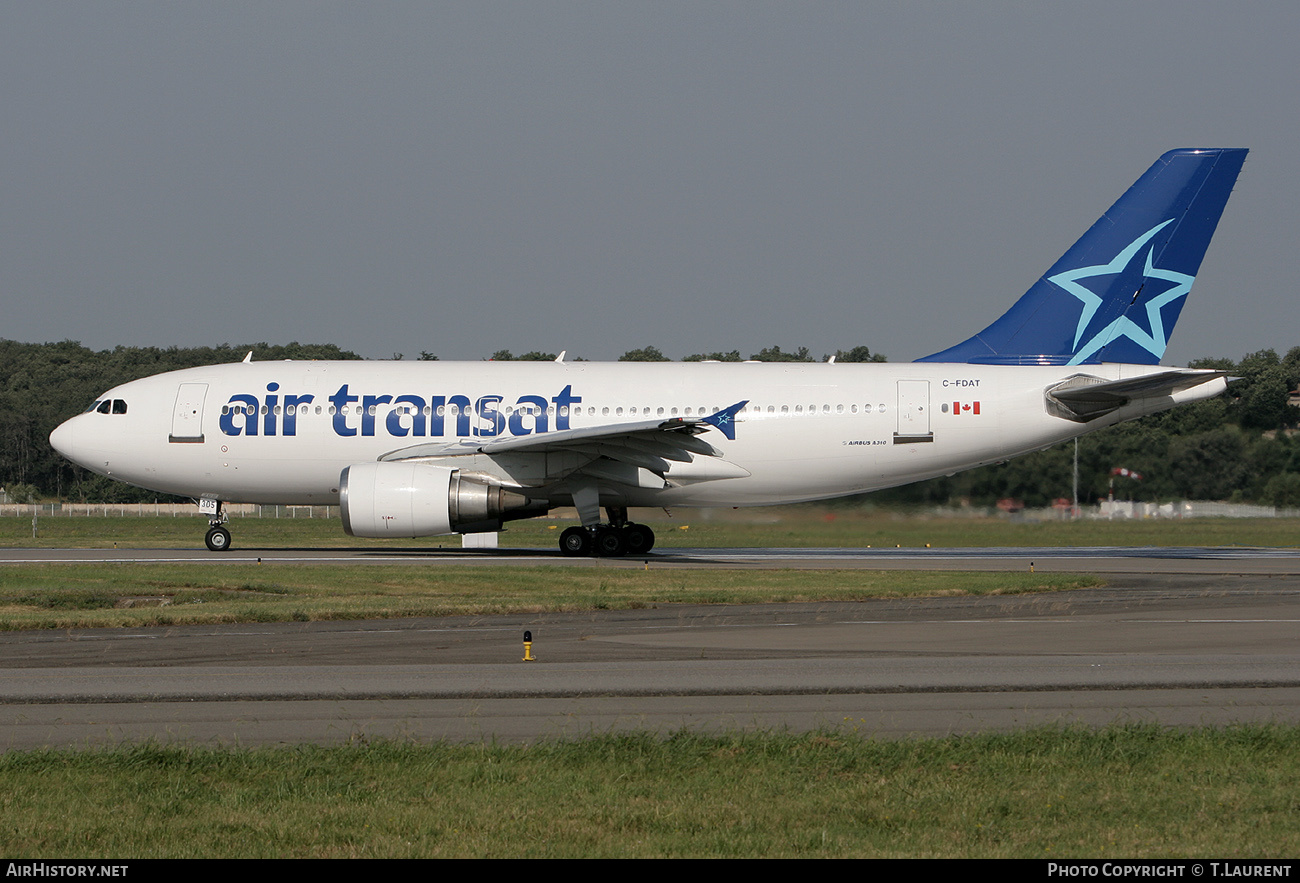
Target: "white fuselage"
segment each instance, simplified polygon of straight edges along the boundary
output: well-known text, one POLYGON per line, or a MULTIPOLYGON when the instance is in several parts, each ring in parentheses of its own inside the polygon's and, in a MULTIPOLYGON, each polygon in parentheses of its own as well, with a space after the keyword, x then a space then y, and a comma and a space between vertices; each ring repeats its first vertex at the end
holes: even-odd
MULTIPOLYGON (((1123 420, 1217 394, 1225 388, 1222 379, 1170 396, 1142 401, 1085 424, 1049 414, 1044 389, 1081 372, 1110 381, 1162 371, 1158 366, 1017 367, 927 363, 817 364, 790 363, 286 362, 228 364, 173 372, 123 384, 102 397, 125 406, 86 412, 64 423, 50 438, 57 449, 80 465, 119 480, 162 492, 234 502, 336 504, 343 469, 414 445, 457 446, 466 451, 490 439, 655 419, 705 416, 742 400, 748 403, 737 417, 734 441, 713 429, 701 436, 721 451, 719 459, 700 455, 647 482, 601 483, 601 502, 640 506, 749 506, 829 498, 895 486, 1007 459, 1123 420)), ((496 477, 504 484, 526 485, 504 459, 496 477)), ((465 461, 478 471, 494 472, 494 463, 481 457, 465 461)), ((563 503, 563 491, 548 498, 563 503)))

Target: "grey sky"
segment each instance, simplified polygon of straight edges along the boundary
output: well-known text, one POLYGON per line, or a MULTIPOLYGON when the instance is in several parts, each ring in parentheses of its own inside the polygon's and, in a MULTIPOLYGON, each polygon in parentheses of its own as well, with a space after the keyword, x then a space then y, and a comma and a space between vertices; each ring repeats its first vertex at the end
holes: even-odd
POLYGON ((429 350, 444 358, 482 358, 499 348, 558 351, 603 360, 651 343, 674 357, 702 351, 807 346, 817 355, 862 344, 901 362, 961 341, 1010 305, 1162 151, 1175 147, 1247 146, 1253 150, 1171 343, 1166 362, 1300 345, 1287 261, 1297 253, 1300 4, 1292 3, 498 3, 46 3, 6 1, 0 31, 0 337, 31 341, 76 339, 92 347, 268 341, 334 342, 373 358, 429 350))

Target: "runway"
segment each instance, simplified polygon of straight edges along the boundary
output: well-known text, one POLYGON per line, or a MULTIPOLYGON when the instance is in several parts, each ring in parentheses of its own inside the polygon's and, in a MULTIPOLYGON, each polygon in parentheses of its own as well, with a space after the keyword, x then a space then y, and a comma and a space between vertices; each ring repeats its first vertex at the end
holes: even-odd
POLYGON ((1048 572, 1205 574, 1264 573, 1300 575, 1300 548, 1221 547, 863 548, 816 549, 806 548, 666 548, 638 557, 569 559, 550 549, 451 550, 438 548, 397 550, 360 546, 355 548, 301 549, 251 548, 216 554, 199 549, 0 549, 0 565, 80 562, 245 564, 266 562, 295 563, 405 564, 425 566, 448 564, 530 565, 551 564, 574 567, 641 567, 648 563, 660 567, 747 567, 1013 571, 1032 568, 1048 572))
MULTIPOLYGON (((651 567, 915 567, 954 569, 1051 569, 1111 574, 1108 587, 1042 595, 848 603, 721 606, 665 605, 645 610, 383 621, 0 633, 0 747, 88 746, 142 738, 242 745, 341 741, 361 737, 529 740, 633 729, 835 728, 873 736, 932 735, 1031 725, 1144 721, 1181 726, 1265 720, 1300 722, 1300 556, 1293 549, 1291 550, 679 550, 650 556, 651 567), (522 662, 524 630, 532 632, 534 662, 522 662)), ((442 562, 540 561, 578 567, 644 566, 641 560, 571 562, 554 555, 264 550, 247 554, 269 561, 373 560, 435 566, 442 562)), ((0 562, 104 560, 104 553, 4 551, 0 562)), ((122 550, 114 560, 190 560, 174 550, 122 550)), ((203 554, 198 560, 227 562, 240 556, 203 554)))

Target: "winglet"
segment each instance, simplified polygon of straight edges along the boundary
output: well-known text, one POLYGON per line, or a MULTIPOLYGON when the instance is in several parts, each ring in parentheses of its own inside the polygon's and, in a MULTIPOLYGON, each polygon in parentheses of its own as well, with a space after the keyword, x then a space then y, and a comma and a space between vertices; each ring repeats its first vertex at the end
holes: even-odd
POLYGON ((748 404, 748 400, 744 400, 704 418, 702 422, 713 426, 720 430, 730 440, 735 440, 735 417, 740 410, 748 404))

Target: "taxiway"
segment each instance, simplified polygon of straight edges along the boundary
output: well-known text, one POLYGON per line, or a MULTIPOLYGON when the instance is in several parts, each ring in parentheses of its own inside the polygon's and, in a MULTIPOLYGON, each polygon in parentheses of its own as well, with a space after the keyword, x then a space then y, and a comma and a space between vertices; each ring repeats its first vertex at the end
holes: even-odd
MULTIPOLYGON (((1266 720, 1300 722, 1300 555, 1294 550, 1193 549, 1055 550, 674 550, 649 556, 650 567, 860 567, 970 570, 1035 568, 1109 574, 1107 588, 1024 596, 738 606, 667 605, 644 610, 490 617, 0 633, 0 749, 93 745, 140 738, 231 744, 331 742, 363 737, 529 740, 630 729, 841 728, 872 735, 940 734, 1032 725, 1142 721, 1181 726, 1266 720), (532 632, 534 662, 521 662, 523 631, 532 632)), ((348 551, 255 550, 199 560, 401 561, 425 567, 448 562, 550 561, 558 566, 645 566, 642 560, 571 562, 554 555, 348 551)), ((103 552, 4 550, 0 561, 190 560, 175 550, 103 552)))

